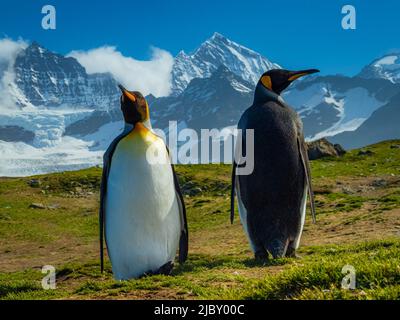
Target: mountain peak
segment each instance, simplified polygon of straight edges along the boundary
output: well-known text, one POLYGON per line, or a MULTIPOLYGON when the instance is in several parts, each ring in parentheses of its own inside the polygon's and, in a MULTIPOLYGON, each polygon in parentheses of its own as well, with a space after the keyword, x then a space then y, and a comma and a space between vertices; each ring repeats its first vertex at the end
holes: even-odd
POLYGON ((176 57, 176 59, 183 58, 187 57, 187 55, 184 50, 180 50, 176 57))
POLYGON ((221 48, 224 50, 229 46, 238 47, 242 47, 242 46, 229 39, 221 34, 217 32, 214 32, 214 34, 200 45, 196 52, 208 47, 217 48, 221 48))
POLYGON ((217 32, 214 32, 210 39, 211 40, 215 40, 228 39, 225 37, 221 34, 217 32))
POLYGON ((380 78, 388 80, 394 83, 400 83, 400 53, 391 53, 383 56, 373 61, 368 65, 362 69, 362 70, 359 74, 360 77, 365 78, 380 78))
POLYGON ((244 80, 253 84, 256 84, 261 74, 271 69, 281 68, 280 66, 270 61, 260 54, 233 41, 228 39, 218 32, 214 32, 212 36, 204 42, 192 53, 188 55, 181 51, 175 59, 174 65, 172 71, 172 95, 179 95, 187 86, 192 79, 197 78, 205 78, 210 77, 222 64, 231 72, 240 77, 244 80))
POLYGON ((41 54, 48 51, 48 50, 37 42, 35 41, 33 41, 26 49, 27 52, 39 52, 41 54))
POLYGON ((112 76, 106 73, 87 74, 85 69, 74 57, 67 57, 51 51, 42 46, 34 40, 26 49, 21 51, 17 56, 14 63, 15 77, 15 84, 24 94, 17 97, 22 105, 26 105, 25 99, 35 106, 40 106, 57 107, 61 105, 72 105, 90 108, 94 106, 105 109, 115 105, 118 101, 119 91, 112 76), (102 90, 104 94, 99 94, 102 90), (102 100, 98 99, 102 96, 102 100))

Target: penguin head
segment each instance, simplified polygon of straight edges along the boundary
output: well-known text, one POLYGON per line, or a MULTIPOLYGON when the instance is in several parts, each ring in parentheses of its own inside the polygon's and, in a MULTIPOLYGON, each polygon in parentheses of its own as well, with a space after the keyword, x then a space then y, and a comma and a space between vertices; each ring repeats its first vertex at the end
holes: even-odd
POLYGON ((310 69, 298 71, 292 71, 281 69, 273 69, 264 73, 261 77, 256 87, 260 86, 279 95, 280 95, 282 91, 286 89, 293 81, 303 76, 318 72, 320 71, 316 69, 310 69))
POLYGON ((121 104, 121 108, 124 118, 125 122, 133 125, 139 122, 144 122, 149 120, 149 108, 146 100, 140 92, 136 91, 129 91, 119 84, 119 87, 122 93, 120 100, 121 104))

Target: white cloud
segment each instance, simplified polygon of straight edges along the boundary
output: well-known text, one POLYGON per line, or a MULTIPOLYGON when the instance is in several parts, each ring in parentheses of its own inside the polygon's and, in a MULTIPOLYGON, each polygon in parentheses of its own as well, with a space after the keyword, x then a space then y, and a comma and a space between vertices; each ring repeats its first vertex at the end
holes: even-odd
POLYGON ((22 40, 15 41, 8 38, 4 38, 0 40, 0 110, 4 108, 15 108, 15 100, 11 93, 11 91, 18 94, 15 87, 14 82, 15 75, 14 72, 13 67, 17 54, 28 45, 26 42, 22 40))
POLYGON ((7 64, 14 61, 14 60, 16 56, 19 51, 27 46, 26 42, 22 40, 19 40, 15 41, 11 39, 7 38, 2 38, 4 39, 0 39, 0 64, 2 65, 7 64))
POLYGON ((144 95, 151 93, 156 96, 164 96, 169 94, 171 85, 171 73, 173 62, 173 58, 171 54, 164 50, 156 48, 152 48, 152 55, 150 60, 146 61, 137 60, 133 58, 124 56, 112 46, 105 46, 87 51, 73 51, 67 55, 77 59, 85 68, 88 73, 95 73, 110 72, 114 77, 118 81, 123 85, 130 90, 140 91, 144 95))

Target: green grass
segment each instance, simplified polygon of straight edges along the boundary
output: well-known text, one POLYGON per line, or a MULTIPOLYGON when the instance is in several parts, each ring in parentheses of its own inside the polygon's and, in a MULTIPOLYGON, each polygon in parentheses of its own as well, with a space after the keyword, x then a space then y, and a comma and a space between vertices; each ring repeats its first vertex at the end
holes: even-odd
POLYGON ((329 177, 332 178, 343 176, 363 177, 377 175, 400 175, 399 156, 399 149, 394 148, 390 148, 391 145, 398 144, 398 140, 392 140, 375 144, 361 149, 362 150, 374 152, 371 156, 367 155, 358 155, 359 149, 352 150, 348 152, 342 157, 333 159, 331 158, 324 158, 313 162, 313 178, 329 177))
POLYGON ((0 178, 0 271, 0 299, 175 299, 400 299, 400 149, 390 148, 393 143, 399 145, 400 141, 389 141, 363 148, 372 151, 373 155, 358 155, 359 150, 351 151, 341 158, 326 158, 312 162, 313 183, 315 187, 318 223, 313 225, 307 220, 300 250, 301 259, 289 258, 273 260, 264 265, 254 260, 237 217, 233 226, 229 222, 230 165, 192 165, 176 167, 181 185, 184 190, 190 231, 190 253, 188 261, 184 265, 175 267, 171 276, 153 276, 122 282, 112 280, 111 265, 107 260, 105 274, 100 273, 98 259, 98 206, 101 169, 97 168, 22 178, 0 178), (41 267, 46 264, 55 265, 57 273, 57 290, 44 290, 41 286, 41 267), (355 267, 357 285, 355 290, 341 289, 342 269, 347 263, 355 267), (30 208, 32 203, 44 204, 44 209, 30 208), (31 186, 31 179, 40 179, 40 186, 31 186), (381 184, 374 180, 385 180, 381 184))
POLYGON ((64 298, 72 295, 76 299, 91 297, 89 298, 119 297, 137 291, 145 291, 149 294, 160 291, 173 291, 176 296, 204 299, 346 299, 398 299, 400 291, 400 240, 375 241, 354 245, 315 246, 302 249, 300 253, 304 255, 301 259, 289 258, 272 261, 265 266, 259 264, 248 258, 221 257, 212 259, 206 256, 194 255, 185 266, 176 268, 172 276, 151 276, 129 281, 114 281, 108 264, 105 276, 100 274, 97 263, 79 264, 68 264, 58 271, 57 276, 62 279, 57 290, 43 290, 40 285, 42 274, 38 271, 21 272, 0 275, 0 299, 43 299, 64 298), (345 290, 340 287, 343 276, 341 269, 348 264, 354 266, 356 271, 356 290, 345 290), (282 271, 274 276, 266 273, 262 278, 254 279, 246 275, 250 270, 270 267, 281 267, 282 271), (76 283, 72 288, 63 283, 68 281, 76 283))

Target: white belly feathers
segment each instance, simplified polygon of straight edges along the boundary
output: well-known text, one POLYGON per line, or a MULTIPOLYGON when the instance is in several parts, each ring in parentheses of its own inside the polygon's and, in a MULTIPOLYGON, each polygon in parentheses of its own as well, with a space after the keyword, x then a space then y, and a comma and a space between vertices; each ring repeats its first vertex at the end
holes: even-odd
POLYGON ((151 133, 142 134, 133 132, 119 142, 113 155, 108 181, 106 200, 105 229, 106 241, 114 275, 118 279, 126 279, 139 276, 148 271, 155 271, 167 262, 173 262, 178 248, 181 228, 181 220, 177 197, 174 185, 174 179, 166 148, 163 141, 151 133), (167 160, 163 163, 151 164, 146 160, 146 149, 151 144, 167 160))

